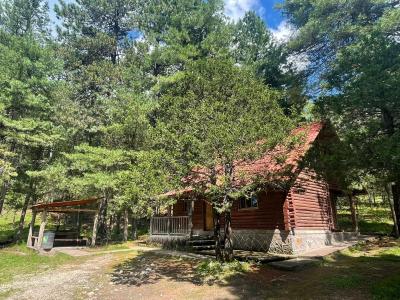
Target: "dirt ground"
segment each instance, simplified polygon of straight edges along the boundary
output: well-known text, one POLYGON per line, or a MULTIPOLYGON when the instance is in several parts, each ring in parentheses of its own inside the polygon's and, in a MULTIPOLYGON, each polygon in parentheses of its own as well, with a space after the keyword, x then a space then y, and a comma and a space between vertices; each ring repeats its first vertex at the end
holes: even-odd
MULTIPOLYGON (((0 294, 7 295, 8 299, 374 299, 395 299, 399 287, 394 286, 394 294, 388 294, 383 298, 374 294, 373 287, 393 277, 400 278, 400 242, 381 242, 364 245, 353 250, 329 256, 318 265, 297 272, 276 270, 267 265, 253 265, 249 272, 237 274, 223 280, 205 282, 195 271, 195 267, 201 260, 197 258, 182 258, 164 255, 159 252, 128 252, 101 254, 87 257, 81 262, 69 263, 59 268, 32 276, 23 276, 4 286, 0 286, 0 294)), ((393 281, 396 286, 400 281, 393 281)))

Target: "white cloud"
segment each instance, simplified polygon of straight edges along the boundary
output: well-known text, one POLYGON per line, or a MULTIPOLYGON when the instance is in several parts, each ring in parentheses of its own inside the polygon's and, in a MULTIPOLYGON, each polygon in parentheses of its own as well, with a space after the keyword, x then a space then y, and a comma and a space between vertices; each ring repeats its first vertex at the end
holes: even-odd
POLYGON ((291 55, 287 58, 287 62, 295 71, 300 72, 306 70, 310 62, 307 55, 304 53, 300 53, 302 54, 291 55))
POLYGON ((285 20, 278 25, 277 29, 271 29, 271 31, 276 42, 281 44, 287 42, 297 34, 296 29, 285 20))
POLYGON ((245 12, 252 10, 256 11, 260 14, 262 14, 264 9, 261 4, 259 0, 224 0, 224 10, 225 14, 235 22, 239 20, 240 18, 244 16, 245 12))
MULTIPOLYGON (((286 43, 297 35, 297 30, 285 20, 278 25, 277 29, 271 29, 271 32, 275 41, 279 44, 283 44, 286 43)), ((293 54, 288 57, 286 66, 282 66, 283 70, 293 69, 298 72, 303 71, 306 69, 310 62, 307 55, 304 52, 299 54, 293 54)))

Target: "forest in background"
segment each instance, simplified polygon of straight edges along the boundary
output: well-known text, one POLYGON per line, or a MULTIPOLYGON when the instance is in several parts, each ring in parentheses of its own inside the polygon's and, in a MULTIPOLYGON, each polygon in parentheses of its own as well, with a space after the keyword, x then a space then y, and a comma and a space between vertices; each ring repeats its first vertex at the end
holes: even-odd
POLYGON ((334 155, 327 155, 323 165, 339 178, 344 189, 360 189, 386 196, 399 226, 400 222, 400 1, 378 0, 323 1, 319 0, 286 0, 279 7, 295 30, 292 38, 284 42, 275 40, 263 20, 254 12, 247 12, 243 18, 234 23, 223 14, 223 1, 183 0, 142 1, 130 0, 79 0, 69 3, 60 0, 55 9, 58 21, 57 28, 50 28, 47 2, 40 0, 0 1, 0 209, 21 211, 14 239, 20 240, 28 207, 34 203, 102 196, 100 235, 107 235, 109 217, 127 212, 134 218, 150 216, 155 210, 168 205, 172 200, 156 196, 182 187, 181 179, 195 167, 202 166, 209 170, 208 186, 218 213, 229 214, 232 196, 241 193, 232 186, 233 162, 239 159, 249 159, 271 148, 287 136, 291 129, 303 122, 318 120, 327 121, 336 129, 341 142, 334 155), (217 186, 213 171, 217 165, 223 165, 224 186, 217 186), (243 147, 268 137, 268 143, 251 151, 243 147))

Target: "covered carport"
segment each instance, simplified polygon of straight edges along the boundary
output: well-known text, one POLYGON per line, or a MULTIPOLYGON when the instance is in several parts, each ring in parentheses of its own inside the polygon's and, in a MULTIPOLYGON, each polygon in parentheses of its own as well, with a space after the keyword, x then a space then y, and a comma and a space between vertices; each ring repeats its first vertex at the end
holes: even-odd
POLYGON ((98 202, 102 198, 89 198, 87 199, 68 201, 57 201, 49 203, 39 203, 32 206, 32 219, 30 224, 27 242, 27 246, 36 250, 43 249, 51 249, 54 242, 60 242, 64 244, 88 245, 90 240, 80 235, 81 221, 80 214, 90 214, 94 216, 92 220, 93 231, 91 245, 94 246, 96 240, 98 223, 98 202), (57 231, 47 232, 50 234, 46 234, 46 226, 48 222, 48 218, 50 213, 65 214, 77 214, 77 221, 74 232, 65 232, 57 235, 57 231), (41 221, 39 231, 35 232, 34 228, 36 219, 38 212, 41 216, 41 221))

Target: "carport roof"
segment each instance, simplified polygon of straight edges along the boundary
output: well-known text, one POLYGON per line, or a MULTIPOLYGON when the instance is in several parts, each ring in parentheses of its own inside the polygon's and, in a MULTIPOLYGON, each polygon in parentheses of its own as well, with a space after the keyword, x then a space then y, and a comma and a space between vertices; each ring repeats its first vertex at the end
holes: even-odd
POLYGON ((32 206, 31 208, 36 210, 40 209, 55 208, 60 207, 79 206, 85 205, 89 204, 94 203, 101 199, 100 197, 92 197, 94 198, 89 198, 80 200, 64 201, 57 201, 49 203, 39 203, 32 206))

